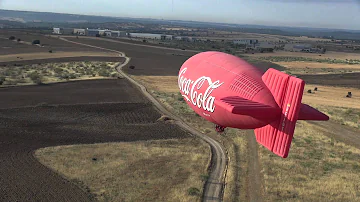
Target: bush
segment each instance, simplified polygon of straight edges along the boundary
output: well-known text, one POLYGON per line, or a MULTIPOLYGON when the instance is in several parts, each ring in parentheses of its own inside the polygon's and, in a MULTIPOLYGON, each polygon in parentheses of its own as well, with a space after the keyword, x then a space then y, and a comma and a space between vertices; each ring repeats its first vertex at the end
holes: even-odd
POLYGON ((14 36, 10 36, 9 39, 10 40, 15 40, 15 37, 14 36))
POLYGON ((19 42, 22 40, 19 38, 16 40, 19 42))
POLYGON ((113 72, 112 74, 111 72, 111 77, 118 77, 118 73, 117 72, 113 72))
POLYGON ((29 74, 29 77, 34 83, 38 84, 42 84, 42 79, 41 74, 40 76, 37 72, 33 72, 29 74))
POLYGON ((135 69, 135 67, 136 66, 132 65, 128 68, 133 69, 135 69))
POLYGON ((49 49, 49 53, 52 53, 54 51, 50 50, 49 49))
POLYGON ((31 43, 34 44, 40 44, 40 40, 35 40, 31 43))
POLYGON ((194 187, 192 187, 188 189, 188 194, 194 196, 195 195, 199 195, 200 194, 200 190, 194 187))
POLYGON ((76 79, 77 76, 75 74, 71 73, 69 76, 70 79, 76 79))
POLYGON ((102 69, 98 72, 99 76, 108 77, 109 77, 109 72, 107 70, 103 69, 102 69))

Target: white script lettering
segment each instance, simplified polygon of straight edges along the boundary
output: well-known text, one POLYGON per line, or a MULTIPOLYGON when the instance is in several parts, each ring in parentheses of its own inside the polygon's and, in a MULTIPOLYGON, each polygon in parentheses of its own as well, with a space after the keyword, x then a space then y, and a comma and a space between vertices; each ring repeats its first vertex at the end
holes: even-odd
POLYGON ((194 81, 184 77, 184 74, 187 70, 187 68, 183 68, 179 74, 178 81, 179 88, 182 93, 182 95, 186 100, 199 108, 203 108, 205 110, 210 112, 214 112, 215 108, 214 104, 215 100, 215 97, 211 96, 212 91, 217 88, 221 86, 224 82, 220 83, 220 81, 219 80, 212 82, 211 78, 209 77, 203 76, 194 81), (197 90, 198 90, 202 87, 205 82, 206 80, 208 84, 208 86, 206 90, 205 90, 204 94, 200 93, 199 94, 197 90), (189 99, 189 95, 190 93, 190 97, 189 99))

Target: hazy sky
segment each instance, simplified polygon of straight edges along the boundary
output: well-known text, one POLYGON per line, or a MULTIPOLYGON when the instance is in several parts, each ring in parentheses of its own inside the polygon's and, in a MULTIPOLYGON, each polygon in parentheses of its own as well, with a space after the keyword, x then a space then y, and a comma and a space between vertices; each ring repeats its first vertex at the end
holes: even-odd
POLYGON ((187 20, 244 24, 278 25, 287 26, 303 26, 325 28, 355 29, 360 30, 360 0, 124 0, 25 0, 0 0, 0 8, 5 9, 19 10, 42 11, 71 13, 78 14, 89 14, 113 16, 124 17, 141 17, 163 19, 187 20))

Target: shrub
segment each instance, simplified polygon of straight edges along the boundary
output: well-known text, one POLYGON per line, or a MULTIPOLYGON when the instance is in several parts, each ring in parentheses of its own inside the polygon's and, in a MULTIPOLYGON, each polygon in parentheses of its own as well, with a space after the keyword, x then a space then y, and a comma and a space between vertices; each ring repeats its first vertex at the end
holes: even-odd
POLYGON ((34 83, 38 84, 42 84, 42 79, 41 74, 40 76, 37 72, 33 72, 29 74, 29 77, 34 83))
POLYGON ((188 194, 194 196, 195 195, 199 195, 200 194, 200 190, 194 187, 192 187, 188 189, 188 194))
POLYGON ((34 44, 40 44, 40 40, 35 40, 31 43, 34 44))
POLYGON ((14 36, 10 36, 9 39, 10 40, 15 40, 15 37, 14 36))
POLYGON ((71 79, 75 79, 76 77, 76 75, 72 73, 69 75, 70 80, 71 79))
POLYGON ((102 69, 98 72, 99 76, 108 77, 109 77, 109 72, 107 70, 103 69, 102 69))
POLYGON ((52 53, 54 51, 50 50, 49 49, 49 53, 52 53))
POLYGON ((128 68, 133 69, 135 69, 135 67, 136 66, 132 65, 128 68))
POLYGON ((111 72, 111 77, 118 77, 118 73, 117 72, 113 72, 112 74, 111 72))
POLYGON ((22 40, 19 38, 16 40, 19 42, 22 40))

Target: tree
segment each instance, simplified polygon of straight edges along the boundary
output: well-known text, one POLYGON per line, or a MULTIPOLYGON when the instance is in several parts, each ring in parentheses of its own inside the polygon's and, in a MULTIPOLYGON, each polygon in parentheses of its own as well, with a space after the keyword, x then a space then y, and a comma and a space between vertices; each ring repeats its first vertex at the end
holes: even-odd
POLYGON ((14 36, 10 36, 9 39, 10 40, 15 40, 15 37, 14 36))
POLYGON ((31 43, 34 44, 40 44, 40 40, 35 40, 31 43))

